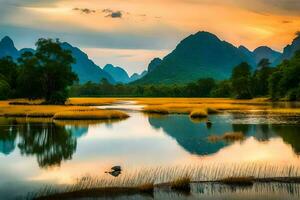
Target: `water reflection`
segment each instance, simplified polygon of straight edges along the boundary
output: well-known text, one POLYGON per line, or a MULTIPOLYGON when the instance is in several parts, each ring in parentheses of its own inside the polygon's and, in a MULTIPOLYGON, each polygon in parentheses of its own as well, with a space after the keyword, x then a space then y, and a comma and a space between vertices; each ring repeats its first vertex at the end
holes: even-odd
POLYGON ((59 166, 63 160, 68 160, 72 159, 72 156, 76 149, 77 144, 76 137, 73 136, 71 131, 66 129, 65 127, 58 126, 53 123, 46 123, 42 125, 37 125, 29 123, 27 124, 18 125, 19 135, 19 141, 18 146, 22 155, 32 156, 32 155, 36 156, 38 163, 40 167, 44 167, 59 166))
MULTIPOLYGON (((6 197, 7 193, 15 194, 15 190, 32 183, 39 185, 41 180, 45 183, 62 184, 71 184, 76 178, 86 174, 97 175, 103 175, 105 171, 114 165, 124 166, 124 172, 118 178, 132 170, 144 167, 163 167, 176 166, 181 164, 206 165, 203 169, 210 169, 204 173, 206 177, 222 176, 224 171, 230 173, 234 171, 241 173, 248 169, 250 164, 257 163, 252 169, 260 169, 261 165, 257 162, 271 162, 272 166, 300 165, 299 157, 295 155, 300 153, 300 134, 299 136, 300 124, 288 123, 287 119, 268 118, 260 116, 220 115, 213 115, 209 117, 213 124, 209 130, 206 126, 205 121, 193 121, 186 115, 171 115, 162 117, 148 116, 134 111, 129 118, 119 123, 105 122, 87 122, 78 124, 78 122, 23 122, 0 118, 0 197, 6 197), (206 139, 210 134, 219 135, 233 131, 241 131, 246 134, 247 138, 244 142, 229 143, 222 141, 215 143, 211 143, 206 139), (23 186, 16 189, 10 188, 10 183, 23 186), (231 170, 237 162, 239 170, 231 170), (21 163, 20 167, 15 163, 21 163), (5 195, 2 191, 8 191, 5 195)), ((281 170, 271 170, 267 169, 260 174, 270 176, 283 174, 281 170)), ((289 169, 283 173, 290 174, 289 169)), ((204 178, 200 176, 199 180, 204 178)))
POLYGON ((15 126, 10 122, 4 119, 1 119, 0 122, 0 152, 6 155, 8 155, 12 152, 14 151, 16 145, 15 142, 17 135, 17 131, 15 126), (8 126, 6 125, 9 124, 8 126))
MULTIPOLYGON (((300 153, 300 136, 298 133, 300 129, 300 125, 298 124, 266 124, 255 124, 237 123, 236 118, 241 122, 241 118, 234 115, 217 115, 209 117, 213 123, 212 127, 208 129, 204 123, 198 123, 192 122, 188 116, 174 115, 170 116, 160 117, 160 118, 149 116, 149 123, 156 129, 161 129, 168 135, 175 139, 179 145, 192 154, 202 155, 213 154, 232 143, 221 141, 216 143, 212 143, 207 140, 209 135, 221 135, 227 132, 243 132, 248 137, 253 137, 259 141, 267 141, 272 138, 281 137, 287 144, 291 145, 296 153, 300 153)), ((244 121, 249 121, 250 116, 244 116, 244 121)), ((271 118, 273 122, 275 119, 271 118)))

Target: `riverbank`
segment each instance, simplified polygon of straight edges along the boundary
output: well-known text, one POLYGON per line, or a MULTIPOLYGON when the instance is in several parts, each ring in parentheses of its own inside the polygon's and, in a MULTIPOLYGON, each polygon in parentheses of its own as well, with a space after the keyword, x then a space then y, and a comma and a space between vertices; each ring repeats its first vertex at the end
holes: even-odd
MULTIPOLYGON (((91 106, 96 107, 127 102, 131 102, 133 104, 143 106, 142 112, 153 114, 187 114, 194 118, 205 117, 208 115, 226 111, 226 112, 258 114, 273 115, 296 116, 300 116, 300 104, 296 103, 278 102, 271 102, 267 99, 263 98, 248 100, 239 100, 220 98, 69 98, 65 105, 60 106, 52 105, 41 105, 41 100, 30 101, 23 99, 4 101, 0 101, 0 116, 11 117, 54 117, 57 113, 74 111, 78 110, 87 112, 83 114, 86 116, 88 111, 91 111, 91 106)), ((83 112, 77 112, 72 114, 72 116, 79 116, 83 112)), ((96 116, 99 114, 92 113, 91 116, 96 116)))

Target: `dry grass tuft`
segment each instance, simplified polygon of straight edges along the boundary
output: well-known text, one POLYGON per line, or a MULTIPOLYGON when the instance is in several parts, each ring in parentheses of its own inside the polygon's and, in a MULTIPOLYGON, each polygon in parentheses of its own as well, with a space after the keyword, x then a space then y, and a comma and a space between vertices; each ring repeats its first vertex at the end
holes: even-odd
POLYGON ((144 108, 143 111, 143 112, 151 114, 157 114, 164 115, 169 114, 169 112, 166 108, 159 106, 148 106, 144 108))
POLYGON ((146 183, 144 184, 143 184, 139 186, 138 185, 138 190, 143 193, 153 193, 154 191, 154 186, 155 188, 154 183, 146 183))
POLYGON ((124 119, 129 117, 129 115, 123 112, 115 110, 105 110, 95 109, 91 109, 89 110, 77 110, 63 111, 55 114, 54 117, 55 120, 97 120, 116 119, 124 119))
POLYGON ((98 106, 110 104, 115 103, 121 100, 122 99, 114 98, 69 98, 66 103, 66 105, 70 105, 85 106, 98 106))
POLYGON ((171 189, 178 191, 186 192, 190 192, 191 189, 190 186, 191 179, 188 177, 182 177, 184 178, 180 178, 170 183, 171 189))
POLYGON ((229 141, 240 141, 245 139, 245 135, 241 132, 229 132, 227 133, 226 133, 220 136, 216 135, 212 135, 208 137, 208 140, 211 142, 217 142, 222 140, 229 141))
POLYGON ((190 117, 193 118, 206 118, 208 116, 208 112, 204 109, 196 109, 198 110, 194 110, 190 113, 190 117))

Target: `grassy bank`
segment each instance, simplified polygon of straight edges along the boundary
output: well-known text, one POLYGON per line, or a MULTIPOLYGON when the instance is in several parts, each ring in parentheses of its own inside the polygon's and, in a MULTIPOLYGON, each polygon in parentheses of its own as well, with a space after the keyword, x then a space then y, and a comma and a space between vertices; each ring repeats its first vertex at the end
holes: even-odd
POLYGON ((130 116, 125 113, 120 111, 112 110, 89 109, 88 109, 84 108, 86 109, 71 110, 59 112, 55 114, 53 118, 56 120, 79 120, 77 119, 84 120, 93 120, 118 119, 125 119, 129 117, 130 116))
POLYGON ((130 117, 124 112, 113 110, 105 110, 93 108, 86 106, 79 106, 57 105, 10 105, 8 101, 7 103, 2 102, 2 106, 0 103, 0 116, 8 117, 27 118, 52 118, 58 120, 93 120, 116 119, 124 119, 130 117))
MULTIPOLYGON (((200 118, 205 117, 210 114, 218 113, 223 111, 243 113, 249 113, 253 114, 257 113, 271 115, 300 116, 300 108, 282 107, 274 107, 274 103, 270 102, 266 99, 240 100, 216 98, 71 98, 65 103, 67 104, 62 106, 48 105, 40 105, 41 100, 30 101, 22 99, 7 101, 0 101, 0 116, 13 117, 53 117, 58 113, 68 112, 64 115, 70 115, 73 110, 82 110, 89 109, 88 106, 98 106, 127 101, 132 101, 136 104, 144 106, 143 111, 144 113, 157 114, 187 114, 191 116, 191 118, 200 118)), ((101 114, 95 113, 91 113, 91 119, 97 118, 98 115, 100 119, 102 118, 101 114)), ((85 119, 89 119, 87 112, 81 115, 85 119)), ((79 112, 74 114, 80 114, 79 112)))

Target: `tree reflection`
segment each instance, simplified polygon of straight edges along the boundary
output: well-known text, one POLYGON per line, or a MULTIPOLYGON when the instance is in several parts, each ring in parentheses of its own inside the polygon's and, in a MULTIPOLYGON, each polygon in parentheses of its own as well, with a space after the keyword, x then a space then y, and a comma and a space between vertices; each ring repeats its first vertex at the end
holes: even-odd
POLYGON ((22 155, 36 155, 39 166, 43 168, 58 165, 60 165, 63 160, 68 160, 72 158, 72 156, 76 149, 77 143, 76 138, 72 136, 71 131, 66 130, 65 126, 58 126, 52 123, 47 123, 40 125, 41 124, 36 125, 31 123, 20 125, 19 133, 20 139, 18 146, 20 150, 22 155))

